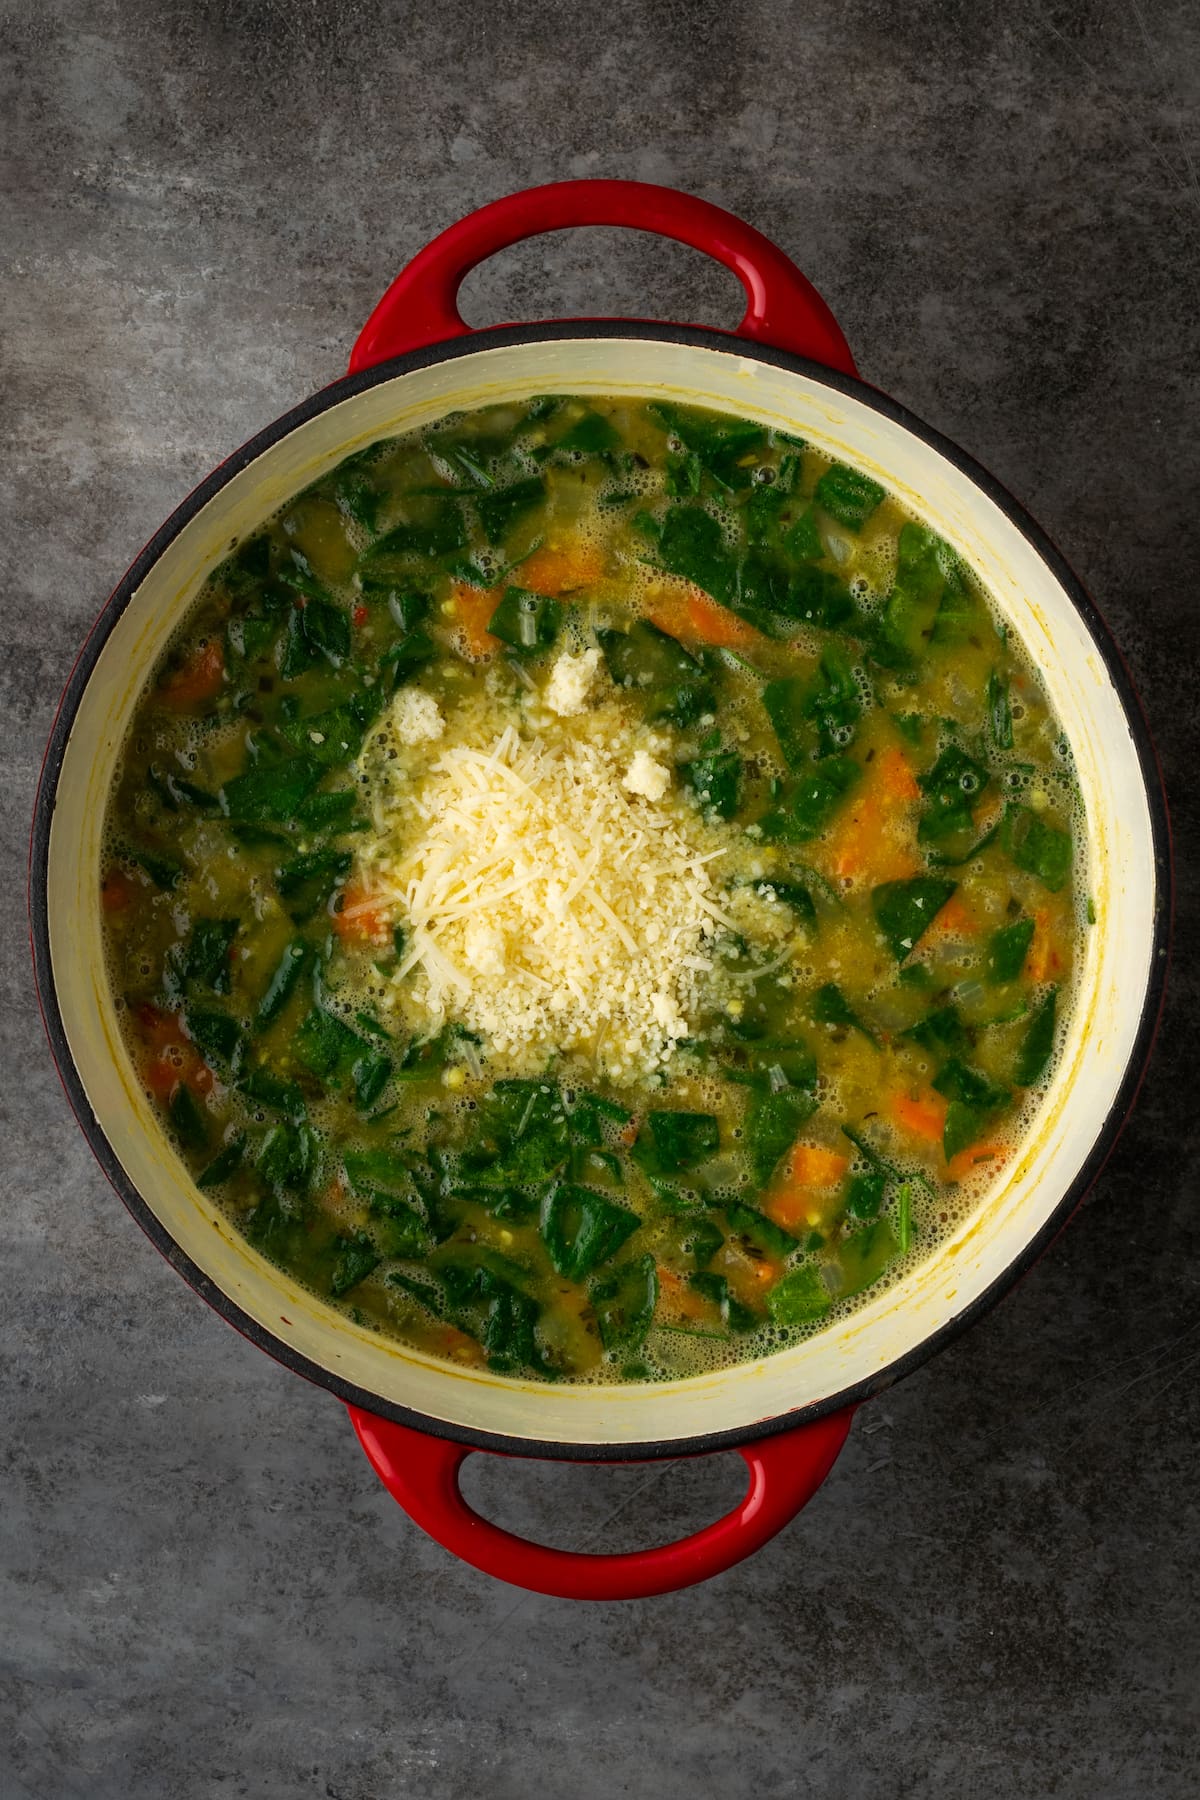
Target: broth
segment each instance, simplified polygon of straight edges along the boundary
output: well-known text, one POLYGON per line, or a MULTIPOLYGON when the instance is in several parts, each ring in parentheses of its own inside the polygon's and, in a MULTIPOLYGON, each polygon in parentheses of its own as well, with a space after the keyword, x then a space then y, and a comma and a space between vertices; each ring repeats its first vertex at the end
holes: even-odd
POLYGON ((935 1250, 1017 1148, 1051 1070, 1079 961, 1085 828, 1070 752, 1034 668, 967 566, 869 477, 753 421, 651 402, 549 396, 453 416, 357 455, 296 497, 217 568, 140 701, 111 801, 102 895, 113 987, 131 1053, 189 1169, 256 1247, 351 1317, 430 1354, 515 1375, 583 1381, 674 1378, 771 1352, 823 1328, 935 1250))

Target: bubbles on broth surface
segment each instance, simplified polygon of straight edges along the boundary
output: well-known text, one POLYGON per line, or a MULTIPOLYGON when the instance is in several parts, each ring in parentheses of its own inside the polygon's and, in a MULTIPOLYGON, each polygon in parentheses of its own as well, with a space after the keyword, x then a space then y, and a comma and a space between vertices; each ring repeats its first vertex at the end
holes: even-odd
MULTIPOLYGON (((883 1280, 847 1298, 834 1298, 828 1315, 791 1329, 765 1323, 743 1337, 728 1339, 671 1333, 656 1324, 635 1360, 613 1353, 572 1379, 590 1384, 619 1380, 623 1361, 638 1360, 655 1378, 684 1378, 797 1345, 849 1318, 924 1263, 977 1209, 999 1166, 1010 1166, 1062 1056, 1061 1037, 1043 1077, 995 1133, 997 1159, 979 1164, 952 1185, 940 1184, 932 1201, 913 1208, 918 1227, 908 1252, 896 1255, 883 1280)), ((1071 752, 1052 714, 1045 725, 1051 768, 1004 768, 1000 778, 1004 796, 1032 805, 1043 789, 1072 817, 1075 840, 1075 980, 1083 958, 1086 831, 1071 752)), ((651 500, 663 492, 660 470, 634 467, 596 484, 590 509, 547 529, 603 554, 630 496, 651 500)), ((574 596, 565 629, 579 639, 621 610, 651 618, 664 576, 647 561, 626 555, 621 565, 619 606, 600 593, 574 596)), ((759 687, 754 676, 731 667, 721 710, 722 743, 753 746, 754 766, 763 783, 787 781, 790 772, 777 748, 763 743, 754 715, 759 687)), ((194 774, 204 759, 238 743, 247 723, 243 715, 213 724, 181 721, 172 740, 154 745, 153 755, 172 754, 179 771, 194 774)), ((865 611, 877 611, 890 582, 895 532, 860 547, 849 587, 865 611)), ((691 1108, 728 1115, 728 1088, 718 1077, 673 1067, 665 1087, 650 1096, 649 1105, 678 1106, 681 1087, 691 1108)), ((461 1088, 446 1089, 440 1103, 448 1114, 465 1115, 475 1109, 501 1067, 492 1065, 481 1079, 467 1070, 461 1088)), ((356 988, 327 996, 329 1009, 351 1022, 359 1000, 378 1001, 387 992, 383 978, 369 973, 356 988)), ((312 1128, 321 1144, 347 1143, 335 1101, 317 1102, 309 1110, 312 1128)), ((429 1095, 400 1092, 394 1105, 395 1129, 420 1134, 429 1095)), ((509 568, 500 551, 490 547, 476 555, 479 576, 520 583, 520 562, 509 568)), ((416 434, 367 452, 362 464, 377 471, 395 462, 420 441, 416 434)), ((1042 680, 1023 648, 1010 634, 1007 650, 1037 698, 1043 699, 1042 680)), ((825 639, 816 631, 799 631, 794 640, 795 653, 815 664, 825 639)), ((105 864, 120 863, 124 848, 110 814, 103 852, 105 864)), ((874 703, 877 688, 857 659, 852 672, 863 705, 874 703)), ((363 525, 346 516, 346 537, 360 553, 370 541, 363 525)), ((108 945, 113 993, 120 993, 123 974, 118 949, 110 936, 108 945)), ((791 972, 792 981, 815 982, 819 968, 807 955, 791 972)), ((679 735, 692 756, 706 728, 703 720, 679 735)), ((151 752, 150 740, 139 726, 132 746, 141 756, 151 752)), ((353 584, 328 583, 336 599, 356 598, 353 584)), ((586 457, 579 453, 559 471, 588 473, 586 457)), ((1014 695, 1011 717, 1023 724, 1030 708, 1014 695)), ((824 1095, 825 1111, 837 1109, 836 1077, 824 1095)), ((540 466, 518 445, 517 462, 531 472, 540 466)), ((286 520, 301 504, 294 498, 268 524, 286 520)), ((846 535, 840 528, 830 536, 835 563, 846 535)), ((738 1198, 738 1189, 713 1189, 710 1200, 738 1198)), ((973 588, 997 621, 1000 613, 977 585, 973 588)), ((239 1208, 217 1193, 215 1197, 236 1221, 239 1208)), ((417 1302, 393 1293, 389 1304, 411 1308, 417 1302)), ((580 1066, 576 1076, 584 1086, 596 1073, 580 1066)), ((719 507, 705 502, 706 509, 728 529, 719 507)), ((768 487, 771 470, 755 470, 755 479, 768 487)), ((248 1115, 260 1124, 270 1116, 258 1109, 248 1115)), ((569 1079, 572 1071, 564 1064, 554 1079, 569 1079)), ((348 1217, 353 1205, 344 1193, 340 1203, 348 1217)), ((212 602, 216 591, 210 587, 198 606, 212 602)), ((135 966, 144 977, 149 968, 144 956, 135 966)), ((189 635, 187 622, 176 636, 176 645, 189 635)), ((355 1310, 354 1300, 339 1302, 344 1313, 355 1310)), ((976 859, 970 871, 981 875, 985 864, 976 859)), ((169 911, 169 894, 154 903, 169 911)), ((327 1305, 331 1296, 312 1290, 327 1305)))

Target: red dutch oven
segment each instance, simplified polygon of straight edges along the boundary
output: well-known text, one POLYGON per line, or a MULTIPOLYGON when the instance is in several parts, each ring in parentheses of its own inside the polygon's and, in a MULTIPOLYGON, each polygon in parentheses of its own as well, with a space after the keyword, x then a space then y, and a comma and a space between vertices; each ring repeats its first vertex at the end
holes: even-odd
POLYGON ((858 378, 844 336, 815 289, 778 247, 729 213, 690 196, 639 183, 579 180, 518 193, 471 214, 423 249, 388 289, 355 344, 348 376, 305 401, 239 449, 195 490, 144 549, 104 607, 71 673, 46 754, 32 835, 31 912, 36 973, 48 1035, 73 1108, 105 1172, 139 1223, 194 1289, 255 1344, 341 1398, 375 1471, 409 1514, 440 1543, 481 1570, 524 1587, 560 1597, 618 1599, 666 1592, 707 1578, 750 1554, 788 1522, 822 1483, 846 1438, 854 1408, 938 1351, 1014 1283, 1069 1216, 1109 1152, 1140 1080, 1163 995, 1171 904, 1166 808, 1149 735, 1123 664, 1096 610, 1045 535, 1002 487, 950 443, 858 378), (193 1184, 163 1133, 122 1040, 105 967, 98 896, 105 801, 132 713, 159 655, 216 562, 288 497, 362 446, 460 409, 549 391, 674 398, 778 425, 873 475, 969 561, 1035 657, 1073 747, 1088 817, 1089 885, 1095 912, 1063 1056, 1028 1137, 974 1213, 932 1259, 843 1322, 789 1351, 730 1369, 663 1384, 562 1387, 447 1366, 353 1325, 258 1255, 193 1184), (481 260, 529 235, 583 225, 626 226, 660 234, 705 251, 739 276, 748 304, 736 332, 628 320, 587 320, 469 330, 456 308, 461 281, 481 260), (736 1448, 750 1474, 745 1498, 728 1516, 680 1542, 629 1555, 579 1555, 523 1541, 475 1514, 459 1491, 459 1469, 472 1451, 610 1462, 699 1455, 736 1448))

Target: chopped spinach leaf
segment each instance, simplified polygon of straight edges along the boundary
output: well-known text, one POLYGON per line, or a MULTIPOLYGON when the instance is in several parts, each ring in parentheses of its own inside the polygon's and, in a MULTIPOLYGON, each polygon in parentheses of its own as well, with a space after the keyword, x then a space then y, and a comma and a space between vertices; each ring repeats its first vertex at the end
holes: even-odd
POLYGON ((183 861, 172 854, 150 851, 125 845, 118 852, 123 860, 143 870, 159 888, 167 891, 174 890, 185 873, 183 861))
POLYGON ((649 721, 668 720, 685 729, 706 712, 715 711, 715 700, 705 666, 674 639, 645 620, 637 620, 627 633, 603 628, 597 634, 611 679, 619 686, 637 690, 644 695, 646 716, 649 721))
POLYGON ((988 940, 985 964, 985 979, 992 984, 1001 984, 1018 979, 1023 969, 1035 930, 1035 921, 1029 918, 1021 918, 995 931, 988 940))
POLYGON ((307 1194, 314 1182, 319 1162, 319 1142, 314 1132, 306 1125, 286 1121, 271 1127, 262 1141, 257 1158, 256 1169, 261 1180, 272 1189, 291 1191, 301 1195, 307 1194))
POLYGON ((848 758, 830 757, 812 765, 796 779, 781 808, 765 816, 759 823, 762 835, 771 840, 796 843, 809 841, 820 834, 850 790, 861 778, 862 770, 858 763, 848 758))
POLYGON ((292 993, 309 957, 309 946, 304 938, 295 938, 286 947, 275 969, 259 1003, 256 1019, 257 1026, 261 1029, 272 1023, 281 1013, 292 993))
POLYGON ((815 905, 809 888, 801 883, 769 878, 757 884, 756 890, 760 895, 773 896, 776 900, 790 909, 801 924, 814 928, 817 922, 815 905))
POLYGON ((423 629, 415 629, 402 639, 385 650, 380 658, 380 673, 394 692, 413 678, 437 656, 437 646, 423 629))
POLYGON ((487 630, 520 655, 535 655, 551 647, 558 634, 562 610, 558 600, 510 585, 488 623, 487 630))
POLYGON ((240 923, 235 919, 203 918, 195 920, 182 956, 181 971, 187 990, 204 989, 220 994, 229 994, 231 987, 231 952, 240 923))
POLYGON ((184 1148, 193 1152, 203 1151, 207 1146, 209 1139, 209 1117, 206 1110, 199 1103, 186 1083, 180 1081, 175 1086, 171 1094, 167 1109, 170 1123, 177 1138, 184 1148))
POLYGON ((643 1157, 655 1173, 670 1174, 691 1168, 715 1155, 719 1148, 719 1126, 716 1117, 705 1113, 682 1111, 652 1111, 647 1116, 648 1145, 646 1139, 639 1139, 639 1147, 645 1146, 643 1157))
POLYGON ((541 1234, 555 1269, 567 1279, 581 1280, 610 1258, 642 1223, 638 1215, 590 1189, 560 1180, 549 1189, 541 1211, 541 1234))
POLYGON ((825 553, 813 506, 808 506, 788 532, 784 540, 784 548, 791 557, 800 562, 818 561, 825 553))
POLYGON ((994 670, 989 674, 987 693, 988 732, 993 746, 998 751, 1010 750, 1013 746, 1012 718, 1008 680, 994 670))
POLYGON ((612 451, 619 448, 622 441, 620 432, 606 417, 590 410, 568 428, 563 436, 557 439, 554 445, 554 450, 578 453, 589 456, 612 451))
POLYGON ((351 640, 350 620, 346 612, 332 600, 313 597, 304 599, 293 608, 288 620, 280 671, 284 680, 291 680, 324 658, 334 668, 340 668, 350 654, 351 640))
POLYGON ((293 1041, 292 1052, 298 1062, 326 1086, 337 1088, 353 1081, 356 1105, 361 1109, 368 1107, 377 1099, 392 1072, 392 1060, 374 1045, 367 1043, 341 1019, 321 1007, 314 1007, 302 1022, 293 1041))
POLYGON ((275 872, 275 885, 279 894, 288 904, 289 915, 295 924, 304 923, 328 902, 333 892, 349 872, 353 859, 349 852, 322 849, 293 857, 278 865, 275 872))
POLYGON ((295 816, 297 824, 312 830, 337 832, 350 828, 358 796, 354 788, 312 793, 298 805, 295 816))
POLYGON ((746 1118, 746 1142, 752 1173, 759 1187, 766 1187, 783 1156, 792 1146, 800 1128, 817 1109, 817 1098, 812 1089, 788 1087, 778 1091, 759 1093, 754 1096, 746 1118))
POLYGON ((718 1306, 723 1324, 736 1333, 744 1333, 754 1329, 759 1324, 759 1318, 752 1309, 741 1302, 731 1293, 728 1278, 713 1271, 703 1270, 690 1273, 688 1277, 688 1286, 718 1306))
POLYGON ((919 841, 940 843, 953 834, 974 832, 973 807, 989 784, 990 778, 987 768, 955 744, 944 748, 931 770, 917 779, 927 799, 918 831, 919 841))
POLYGON ((903 962, 957 888, 955 881, 934 877, 917 877, 909 880, 886 883, 872 890, 872 904, 877 924, 896 959, 903 962))
POLYGON ((184 1012, 184 1021, 187 1032, 207 1062, 219 1068, 237 1073, 245 1043, 245 1032, 241 1020, 213 1009, 190 1006, 184 1012))
POLYGON ((902 1037, 912 1040, 935 1056, 958 1056, 968 1048, 970 1041, 956 1005, 949 1004, 930 1011, 925 1017, 901 1033, 902 1037))
POLYGON ((589 1295, 602 1342, 606 1350, 636 1350, 644 1340, 653 1318, 658 1294, 658 1276, 653 1256, 647 1254, 619 1266, 606 1276, 591 1284, 589 1295))
POLYGON ((812 1323, 824 1317, 832 1305, 831 1296, 818 1267, 812 1264, 804 1264, 787 1272, 767 1295, 766 1303, 769 1313, 776 1324, 791 1327, 812 1323))
POLYGON ((299 806, 317 785, 324 772, 323 765, 312 756, 301 754, 279 763, 257 762, 225 784, 221 792, 222 808, 230 819, 245 823, 287 823, 294 817, 299 806))
MULTIPOLYGON (((437 557, 464 548, 468 539, 461 506, 454 498, 419 501, 412 509, 417 516, 396 526, 375 540, 365 552, 364 565, 369 570, 387 559, 400 559, 437 557)), ((481 507, 487 502, 480 496, 475 505, 481 507)))
MULTIPOLYGON (((542 502, 545 490, 542 478, 535 475, 489 493, 476 496, 474 503, 485 534, 490 543, 497 544, 504 538, 516 522, 542 502)), ((460 548, 459 543, 445 548, 460 548)))
POLYGON ((303 1119, 306 1113, 306 1105, 302 1091, 297 1084, 277 1076, 264 1066, 260 1066, 246 1073, 238 1082, 239 1091, 249 1100, 283 1114, 291 1120, 303 1119))
POLYGON ((382 1260, 378 1251, 371 1239, 362 1232, 336 1239, 337 1257, 330 1280, 330 1292, 338 1299, 358 1285, 372 1273, 382 1260))
POLYGON ((234 1135, 197 1177, 197 1186, 203 1190, 222 1185, 236 1173, 243 1161, 247 1141, 245 1134, 239 1132, 234 1135))
POLYGON ((957 1056, 948 1061, 932 1082, 933 1087, 951 1101, 956 1100, 986 1113, 1003 1106, 1010 1097, 1008 1089, 965 1063, 957 1056))
POLYGON ((1053 1053, 1056 1033, 1057 989, 1052 987, 1037 1005, 1026 1031, 1018 1057, 1014 1079, 1018 1086, 1026 1087, 1036 1084, 1042 1077, 1053 1053))
POLYGON ((834 645, 829 643, 823 650, 816 680, 790 676, 770 682, 763 691, 762 701, 788 765, 794 770, 804 770, 814 757, 833 758, 852 742, 862 709, 860 690, 845 655, 834 645))
POLYGON ((693 760, 681 766, 680 772, 687 785, 691 787, 702 807, 723 819, 732 819, 738 808, 743 763, 740 756, 732 752, 722 752, 693 760))
POLYGON ((932 636, 953 555, 941 539, 926 527, 909 522, 899 532, 896 575, 871 646, 877 659, 887 666, 905 665, 922 652, 932 636))
POLYGON ((724 1216, 732 1234, 742 1240, 761 1256, 782 1259, 797 1249, 797 1239, 757 1209, 741 1202, 729 1202, 723 1208, 724 1216))
POLYGON ((817 1022, 827 1026, 854 1029, 861 1033, 871 1044, 877 1046, 878 1038, 850 1005, 840 987, 832 982, 819 987, 813 997, 811 1007, 811 1017, 817 1022))
POLYGON ((890 1177, 884 1172, 874 1170, 870 1172, 852 1175, 847 1188, 846 1211, 848 1218, 861 1222, 875 1218, 881 1210, 890 1177))
POLYGON ((819 479, 815 492, 816 501, 839 523, 857 532, 861 530, 885 498, 885 490, 881 485, 851 467, 834 463, 819 479))
POLYGON ((874 1284, 882 1275, 898 1253, 899 1245, 890 1220, 885 1217, 879 1217, 843 1241, 840 1256, 840 1282, 837 1298, 845 1299, 874 1284))
POLYGON ((1007 806, 1000 830, 1000 843, 1005 852, 1018 868, 1036 875, 1051 892, 1058 892, 1070 875, 1073 853, 1071 833, 1046 824, 1032 809, 1022 805, 1011 803, 1007 806))
POLYGON ((856 606, 848 586, 841 577, 828 570, 802 565, 793 572, 787 584, 785 601, 776 607, 789 620, 830 630, 856 629, 856 606))
POLYGON ((147 779, 150 786, 168 810, 175 811, 183 807, 190 807, 202 811, 214 811, 219 809, 221 803, 217 796, 167 768, 152 762, 147 771, 147 779))

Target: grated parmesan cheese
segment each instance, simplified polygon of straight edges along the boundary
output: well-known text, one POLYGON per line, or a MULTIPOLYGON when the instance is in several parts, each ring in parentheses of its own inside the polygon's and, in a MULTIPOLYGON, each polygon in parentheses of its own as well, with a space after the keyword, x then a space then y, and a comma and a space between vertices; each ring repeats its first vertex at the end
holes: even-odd
POLYGON ((601 660, 600 650, 592 647, 577 654, 566 651, 560 653, 551 670, 544 697, 547 705, 553 713, 561 717, 573 716, 582 711, 598 674, 601 660))
POLYGON ((406 746, 415 746, 421 743, 435 741, 441 737, 446 726, 439 707, 433 697, 419 688, 405 687, 397 695, 392 708, 394 727, 399 741, 406 746))
POLYGON ((669 771, 644 750, 639 749, 635 753, 623 778, 622 786, 632 794, 642 796, 656 802, 662 799, 671 784, 669 771))
POLYGON ((639 1075, 664 1065, 698 1009, 700 984, 712 968, 712 941, 719 928, 729 926, 728 899, 714 884, 710 864, 721 855, 689 807, 661 805, 670 774, 647 754, 560 727, 546 737, 527 737, 512 723, 496 738, 447 744, 433 763, 378 798, 383 827, 362 871, 373 904, 389 905, 405 932, 406 952, 387 990, 396 1008, 418 1011, 431 1031, 451 1017, 480 1033, 510 1069, 537 1072, 554 1051, 581 1051, 616 1076, 639 1075), (647 764, 652 772, 631 799, 628 776, 647 764))

